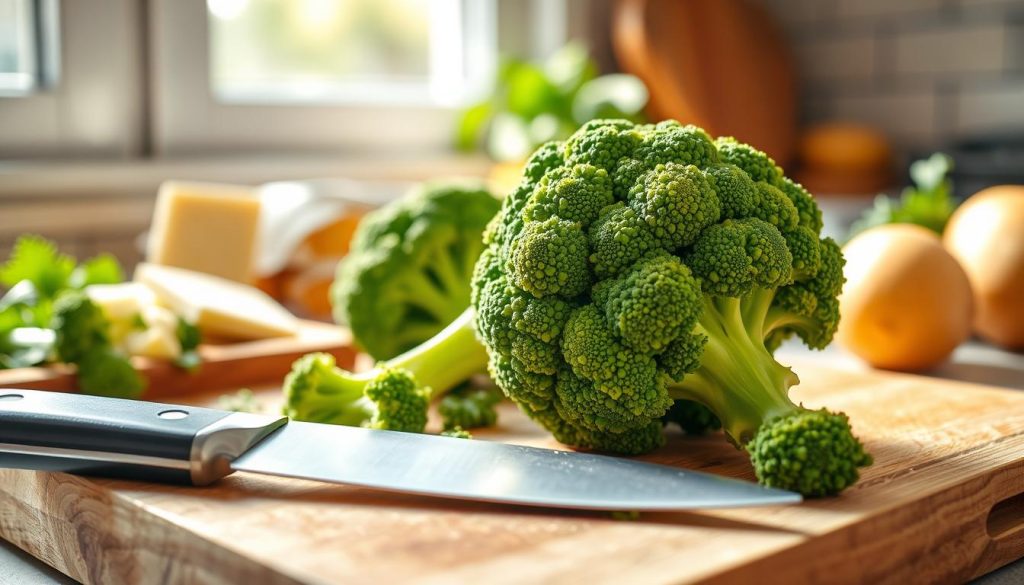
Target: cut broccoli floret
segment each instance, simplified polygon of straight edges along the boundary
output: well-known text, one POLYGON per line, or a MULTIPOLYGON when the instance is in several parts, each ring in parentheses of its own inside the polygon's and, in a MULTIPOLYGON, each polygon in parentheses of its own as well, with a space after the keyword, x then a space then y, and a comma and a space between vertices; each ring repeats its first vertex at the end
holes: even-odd
POLYGON ((111 343, 109 335, 109 323, 105 317, 101 308, 91 301, 85 293, 75 290, 70 290, 61 295, 54 304, 51 326, 56 335, 54 348, 59 360, 68 363, 79 363, 88 354, 95 349, 109 347, 111 343))
POLYGON ((464 387, 455 390, 445 395, 438 404, 438 411, 442 418, 443 428, 447 430, 457 429, 471 429, 495 426, 498 416, 496 406, 501 400, 501 393, 492 388, 474 388, 464 387))
POLYGON ((367 372, 353 373, 336 367, 334 357, 325 353, 308 354, 295 362, 284 383, 285 403, 283 413, 296 420, 422 433, 427 421, 427 411, 432 395, 446 393, 486 366, 486 352, 476 343, 469 323, 470 315, 464 315, 426 343, 367 372), (436 355, 449 356, 455 361, 437 360, 436 355))
POLYGON ((92 349, 77 361, 77 383, 79 390, 87 394, 134 399, 140 397, 146 386, 146 382, 137 372, 127 357, 108 346, 99 346, 92 349))
POLYGON ((305 355, 296 362, 285 380, 286 405, 283 413, 297 420, 411 432, 423 432, 427 421, 428 389, 420 387, 409 372, 395 368, 382 368, 367 375, 354 375, 336 367, 334 357, 324 352, 305 355))

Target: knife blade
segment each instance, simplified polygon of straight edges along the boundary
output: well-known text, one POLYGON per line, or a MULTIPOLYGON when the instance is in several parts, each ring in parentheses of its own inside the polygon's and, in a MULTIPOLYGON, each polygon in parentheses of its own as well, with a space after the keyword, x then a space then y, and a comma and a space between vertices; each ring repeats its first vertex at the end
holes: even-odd
POLYGON ((92 474, 153 481, 207 485, 235 471, 300 478, 430 496, 546 507, 604 510, 674 510, 786 504, 801 501, 799 494, 715 475, 615 457, 428 435, 290 421, 284 418, 128 400, 37 391, 0 389, 0 467, 92 474))

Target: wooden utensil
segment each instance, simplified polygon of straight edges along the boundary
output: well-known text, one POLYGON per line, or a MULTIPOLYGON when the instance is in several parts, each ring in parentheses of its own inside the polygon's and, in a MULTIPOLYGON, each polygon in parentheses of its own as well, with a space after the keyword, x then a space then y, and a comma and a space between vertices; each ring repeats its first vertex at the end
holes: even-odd
POLYGON ((796 76, 792 58, 781 34, 764 8, 748 0, 619 0, 614 9, 613 40, 616 55, 625 70, 636 75, 646 83, 650 92, 649 114, 656 119, 672 118, 700 126, 713 135, 730 135, 764 150, 783 166, 792 161, 797 131, 796 76))

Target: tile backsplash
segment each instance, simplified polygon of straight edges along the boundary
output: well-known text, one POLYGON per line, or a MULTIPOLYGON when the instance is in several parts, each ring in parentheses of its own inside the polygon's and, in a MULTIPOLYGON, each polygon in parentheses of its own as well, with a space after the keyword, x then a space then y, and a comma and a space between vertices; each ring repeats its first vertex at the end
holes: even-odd
POLYGON ((809 123, 838 119, 865 122, 884 130, 902 153, 939 148, 959 139, 1011 134, 1024 135, 1024 0, 762 0, 786 32, 800 68, 802 120, 809 123))

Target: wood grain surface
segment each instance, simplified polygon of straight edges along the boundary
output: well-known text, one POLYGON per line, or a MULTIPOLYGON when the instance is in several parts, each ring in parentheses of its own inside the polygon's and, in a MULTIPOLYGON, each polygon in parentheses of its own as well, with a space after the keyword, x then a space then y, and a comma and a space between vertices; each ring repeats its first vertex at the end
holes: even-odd
MULTIPOLYGON (((978 576, 1024 555, 1024 393, 975 385, 882 372, 864 373, 837 372, 806 363, 795 364, 804 381, 793 393, 809 407, 825 405, 848 412, 876 461, 859 483, 839 497, 809 501, 795 506, 645 514, 635 521, 616 521, 603 514, 543 510, 384 493, 307 481, 237 474, 210 488, 183 488, 0 469, 0 535, 71 576, 89 584, 156 583, 439 583, 674 583, 700 581, 717 583, 958 582, 978 576)), ((645 459, 752 480, 748 460, 718 436, 689 438, 673 433, 666 447, 645 459)), ((558 446, 510 406, 502 411, 499 428, 476 438, 552 447, 558 446)), ((276 394, 267 398, 267 409, 275 408, 276 394)))
MULTIPOLYGON (((175 366, 168 361, 137 357, 132 359, 135 367, 148 381, 148 387, 143 397, 148 400, 157 400, 172 396, 176 397, 190 392, 225 391, 253 385, 263 385, 283 378, 295 360, 307 353, 320 351, 333 354, 342 367, 351 367, 356 356, 349 331, 336 325, 314 321, 301 321, 298 333, 293 337, 283 337, 232 343, 204 343, 199 348, 202 363, 197 372, 189 372, 175 366)), ((59 364, 54 366, 0 370, 0 386, 59 391, 76 391, 74 369, 70 366, 59 364)))

